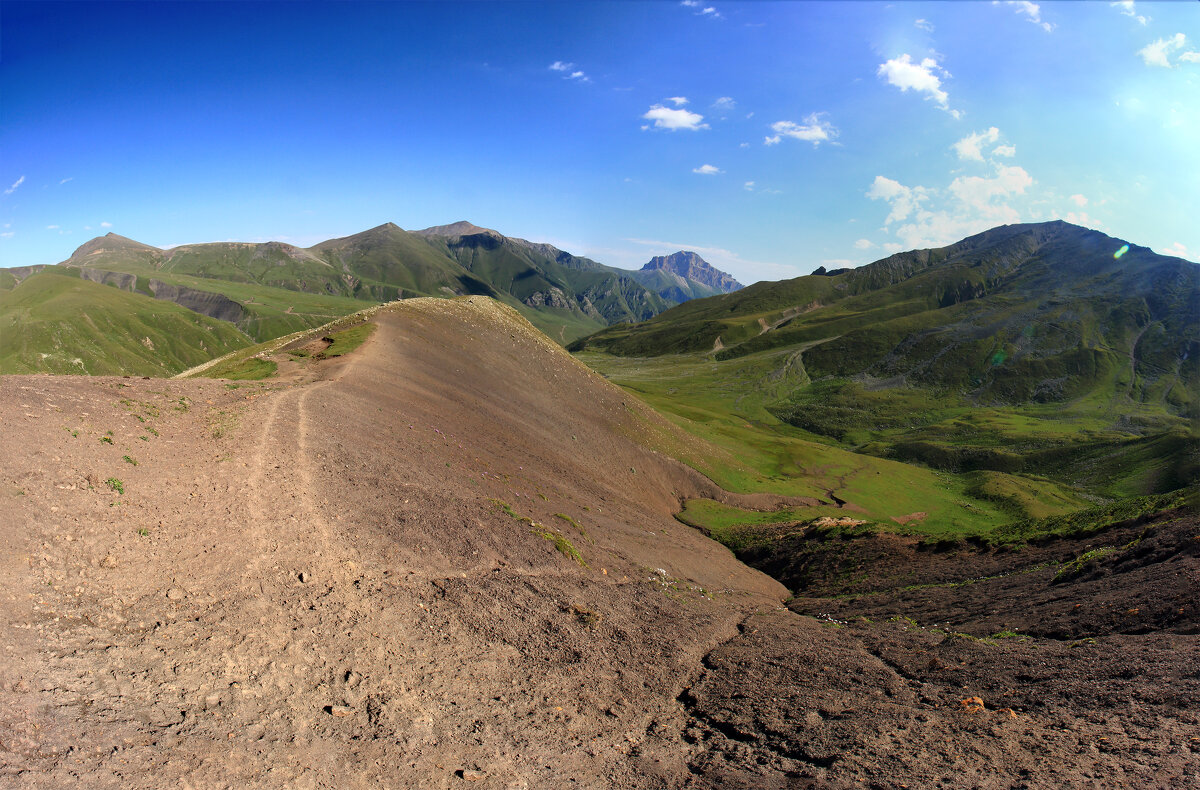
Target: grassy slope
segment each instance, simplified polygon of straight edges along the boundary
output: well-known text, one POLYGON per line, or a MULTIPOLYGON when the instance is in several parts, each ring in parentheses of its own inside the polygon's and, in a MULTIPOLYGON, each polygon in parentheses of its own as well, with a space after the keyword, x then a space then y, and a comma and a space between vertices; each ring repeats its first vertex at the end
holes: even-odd
POLYGON ((49 269, 27 278, 14 288, 0 293, 0 373, 54 372, 99 375, 168 375, 245 345, 250 341, 230 324, 202 316, 174 304, 74 277, 49 269))
MULTIPOLYGON (((1003 519, 1046 517, 1094 503, 1173 490, 1200 480, 1200 446, 1195 423, 1200 413, 1200 323, 1200 267, 1135 247, 1119 260, 1110 254, 1121 242, 1065 223, 999 228, 947 248, 901 254, 846 274, 755 285, 730 295, 680 306, 636 327, 612 327, 575 346, 623 355, 584 354, 585 360, 705 434, 717 433, 758 451, 742 451, 751 473, 733 481, 742 487, 779 487, 780 476, 798 493, 829 485, 823 471, 834 448, 854 452, 853 463, 874 470, 870 456, 916 464, 911 483, 925 500, 937 489, 951 492, 976 529, 1003 519), (806 471, 795 476, 787 452, 799 445, 806 471), (930 473, 943 476, 935 486, 923 482, 930 473)), ((853 501, 892 497, 887 485, 858 473, 853 501)))

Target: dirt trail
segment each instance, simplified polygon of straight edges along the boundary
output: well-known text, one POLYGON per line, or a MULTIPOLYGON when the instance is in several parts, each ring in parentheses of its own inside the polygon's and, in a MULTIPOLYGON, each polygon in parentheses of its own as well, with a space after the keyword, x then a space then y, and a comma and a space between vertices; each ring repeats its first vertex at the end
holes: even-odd
MULTIPOLYGON (((1005 721, 958 716, 949 681, 934 695, 913 688, 891 646, 911 639, 886 624, 841 629, 781 608, 786 589, 671 517, 683 498, 720 495, 709 480, 643 446, 646 437, 671 425, 581 365, 510 311, 484 298, 415 301, 378 312, 373 338, 347 359, 305 363, 288 379, 258 383, 35 376, 1 378, 0 533, 0 787, 197 788, 561 787, 858 786, 949 786, 967 765, 977 786, 1049 786, 1017 772, 1041 758, 1059 720, 1026 718, 1010 741, 1005 721), (929 760, 930 751, 958 738, 965 761, 929 760)), ((1113 761, 1063 748, 1057 779, 1083 776, 1113 761)), ((1177 780, 1193 765, 1177 750, 1163 763, 1177 780)))

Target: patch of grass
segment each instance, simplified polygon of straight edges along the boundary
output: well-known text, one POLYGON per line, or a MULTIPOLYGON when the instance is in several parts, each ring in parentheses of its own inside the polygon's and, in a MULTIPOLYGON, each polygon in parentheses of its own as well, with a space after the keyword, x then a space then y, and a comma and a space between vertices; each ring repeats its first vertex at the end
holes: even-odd
POLYGON ((1019 641, 1031 641, 1034 637, 1010 630, 1006 629, 997 632, 990 636, 991 639, 1015 639, 1019 641))
POLYGON ((328 337, 333 341, 331 345, 318 355, 328 358, 333 358, 347 354, 358 348, 372 335, 376 328, 376 323, 364 323, 357 326, 333 333, 328 337))
POLYGON ((124 494, 124 483, 119 479, 111 477, 104 481, 107 486, 112 490, 120 494, 124 494))
POLYGON ((205 371, 205 377, 238 380, 260 380, 268 378, 276 374, 278 367, 276 362, 252 356, 244 359, 235 359, 220 363, 205 371))
POLYGON ((568 558, 573 560, 581 567, 587 567, 587 564, 579 553, 566 537, 559 532, 550 529, 536 522, 532 522, 531 532, 553 543, 556 550, 568 558))
POLYGON ((209 423, 213 439, 219 439, 231 434, 236 428, 238 424, 238 416, 235 412, 222 410, 218 410, 209 414, 209 423))
POLYGON ((589 537, 585 528, 571 517, 561 513, 556 513, 554 516, 568 523, 578 531, 585 540, 594 545, 596 542, 589 537))
POLYGON ((142 537, 146 537, 150 534, 148 529, 144 527, 137 528, 137 534, 142 537))
POLYGON ((518 519, 522 518, 512 509, 512 506, 502 500, 496 499, 491 499, 489 500, 503 512, 514 519, 518 519))
POLYGON ((104 436, 99 439, 100 442, 105 443, 112 445, 114 444, 112 436, 104 436))
POLYGON ((123 458, 124 461, 134 466, 138 466, 138 462, 129 455, 124 455, 123 458))

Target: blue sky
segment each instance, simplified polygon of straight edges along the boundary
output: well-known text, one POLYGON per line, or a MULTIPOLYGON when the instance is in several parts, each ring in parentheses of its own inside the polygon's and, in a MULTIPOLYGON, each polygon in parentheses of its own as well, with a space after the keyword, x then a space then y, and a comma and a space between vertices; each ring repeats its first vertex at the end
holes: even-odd
POLYGON ((897 250, 942 245, 997 224, 1063 218, 1168 253, 1200 261, 1200 4, 1132 2, 741 3, 689 2, 538 3, 0 3, 0 266, 60 262, 87 239, 111 231, 157 246, 220 240, 282 240, 303 246, 391 221, 411 230, 463 219, 629 269, 676 249, 692 249, 746 283, 865 263, 897 250))

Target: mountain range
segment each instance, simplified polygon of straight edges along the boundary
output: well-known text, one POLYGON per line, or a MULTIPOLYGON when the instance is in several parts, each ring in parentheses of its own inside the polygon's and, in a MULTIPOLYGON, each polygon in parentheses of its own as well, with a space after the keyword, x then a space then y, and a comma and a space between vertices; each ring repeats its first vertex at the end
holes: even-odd
POLYGON ((92 324, 116 327, 136 315, 152 325, 166 301, 235 327, 244 345, 315 326, 362 308, 364 302, 376 303, 420 296, 488 295, 513 307, 561 344, 610 325, 647 319, 682 301, 739 287, 731 277, 712 268, 694 253, 676 253, 688 266, 637 272, 615 268, 542 244, 510 237, 465 221, 409 233, 391 222, 353 235, 302 248, 281 242, 253 243, 226 242, 184 245, 164 250, 111 233, 88 241, 58 266, 0 270, 0 323, 7 337, 0 353, 0 372, 102 372, 161 373, 183 369, 208 352, 214 326, 197 316, 191 329, 177 326, 175 352, 155 358, 145 353, 152 334, 130 326, 131 333, 111 331, 100 344, 109 350, 73 351, 64 334, 82 337, 91 330, 76 326, 85 314, 92 324), (115 287, 124 297, 98 291, 88 283, 115 287), (56 310, 78 300, 87 310, 56 310), (114 353, 134 367, 113 367, 114 353))

